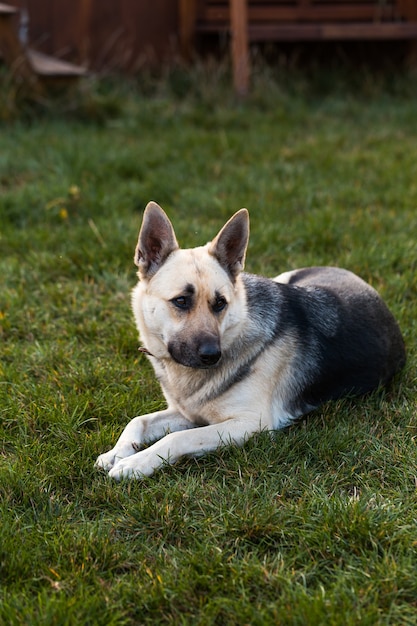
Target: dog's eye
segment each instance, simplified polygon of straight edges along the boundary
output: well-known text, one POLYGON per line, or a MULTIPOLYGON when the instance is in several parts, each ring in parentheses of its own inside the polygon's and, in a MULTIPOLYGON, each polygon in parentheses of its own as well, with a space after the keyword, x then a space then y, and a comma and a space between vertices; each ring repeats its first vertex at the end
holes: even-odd
POLYGON ((191 306, 191 299, 188 297, 184 296, 180 296, 171 300, 171 301, 174 305, 176 307, 180 309, 185 310, 189 309, 191 306))
POLYGON ((226 308, 227 304, 227 303, 226 299, 222 296, 218 296, 220 297, 217 297, 212 307, 212 308, 215 313, 218 313, 222 311, 226 308))

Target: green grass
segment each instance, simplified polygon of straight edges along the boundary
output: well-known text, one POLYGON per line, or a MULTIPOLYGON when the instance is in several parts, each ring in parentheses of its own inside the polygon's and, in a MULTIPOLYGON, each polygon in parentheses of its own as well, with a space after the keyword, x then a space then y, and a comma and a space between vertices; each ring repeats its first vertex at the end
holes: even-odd
POLYGON ((415 624, 417 620, 417 482, 415 340, 417 328, 417 110, 412 77, 393 89, 370 77, 360 83, 328 87, 328 75, 312 85, 298 77, 294 88, 259 74, 248 102, 235 102, 220 71, 198 77, 176 74, 138 90, 124 86, 90 94, 76 115, 26 115, 2 126, 0 160, 0 411, 0 516, 0 622, 8 625, 253 624, 338 625, 415 624), (163 407, 163 399, 146 358, 137 351, 138 341, 129 308, 129 293, 136 280, 132 258, 143 207, 152 198, 169 212, 183 246, 207 242, 234 211, 245 205, 250 210, 252 234, 246 269, 271 275, 307 264, 337 264, 358 272, 381 292, 400 322, 408 348, 408 366, 389 388, 358 400, 345 400, 327 405, 284 432, 256 435, 242 448, 228 448, 198 460, 186 459, 142 481, 116 484, 92 467, 97 455, 112 446, 130 417, 163 407))

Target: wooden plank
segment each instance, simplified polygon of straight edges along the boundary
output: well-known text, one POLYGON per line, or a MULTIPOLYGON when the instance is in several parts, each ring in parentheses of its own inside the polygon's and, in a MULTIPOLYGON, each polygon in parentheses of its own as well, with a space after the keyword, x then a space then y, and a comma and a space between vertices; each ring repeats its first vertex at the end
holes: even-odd
POLYGON ((26 52, 28 60, 36 74, 41 77, 50 78, 79 78, 85 75, 87 71, 86 68, 66 62, 39 52, 29 48, 26 52))
POLYGON ((15 7, 7 4, 1 3, 0 4, 0 15, 12 15, 18 12, 18 9, 15 7))
POLYGON ((331 40, 400 40, 417 38, 417 22, 409 23, 379 23, 375 23, 315 24, 280 24, 250 25, 248 31, 249 41, 286 41, 331 40))
POLYGON ((78 57, 78 61, 86 65, 89 63, 90 55, 90 23, 92 11, 92 6, 93 0, 80 0, 80 6, 78 12, 77 27, 79 39, 78 57))
POLYGON ((378 40, 413 39, 417 37, 417 22, 411 23, 394 23, 352 24, 341 25, 337 24, 326 24, 322 26, 323 39, 347 39, 358 40, 362 39, 371 40, 378 40))
POLYGON ((182 56, 187 59, 191 59, 193 51, 196 28, 196 21, 197 9, 196 0, 179 0, 179 36, 180 48, 182 56))
MULTIPOLYGON (((323 4, 317 5, 271 5, 249 6, 247 11, 249 23, 255 22, 286 21, 290 22, 307 21, 322 21, 331 20, 336 21, 388 20, 394 18, 392 6, 373 4, 359 5, 351 2, 338 5, 327 5, 323 4)), ((230 12, 228 6, 214 7, 206 5, 204 9, 198 16, 197 27, 200 28, 206 24, 215 26, 223 23, 223 27, 230 22, 230 12)))
MULTIPOLYGON (((248 7, 262 5, 298 5, 302 4, 314 6, 319 5, 339 5, 347 4, 364 5, 370 5, 374 6, 382 5, 394 7, 397 6, 399 1, 409 2, 414 3, 414 0, 306 0, 308 1, 300 0, 248 0, 248 7)), ((216 6, 221 6, 227 4, 227 0, 200 0, 201 4, 216 6)))
POLYGON ((234 88, 238 95, 243 96, 247 93, 249 84, 249 61, 248 40, 247 29, 248 25, 247 18, 247 10, 246 0, 230 0, 232 42, 231 46, 232 52, 233 73, 234 81, 234 88))

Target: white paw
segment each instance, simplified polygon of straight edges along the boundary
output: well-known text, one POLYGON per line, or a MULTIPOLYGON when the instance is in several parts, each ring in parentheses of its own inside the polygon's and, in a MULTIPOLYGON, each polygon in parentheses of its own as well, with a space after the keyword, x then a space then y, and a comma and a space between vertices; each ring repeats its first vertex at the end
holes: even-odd
POLYGON ((95 467, 98 468, 103 469, 107 471, 111 469, 113 467, 115 459, 115 455, 112 449, 109 452, 101 454, 97 459, 95 463, 95 467))
POLYGON ((148 476, 151 476, 156 469, 162 465, 163 461, 158 457, 146 450, 145 450, 127 458, 125 458, 117 462, 109 472, 109 476, 117 480, 128 478, 141 479, 148 476))
POLYGON ((107 452, 100 455, 97 459, 95 463, 95 467, 109 471, 123 459, 129 457, 137 452, 137 446, 131 442, 125 442, 123 443, 118 443, 114 448, 107 452))

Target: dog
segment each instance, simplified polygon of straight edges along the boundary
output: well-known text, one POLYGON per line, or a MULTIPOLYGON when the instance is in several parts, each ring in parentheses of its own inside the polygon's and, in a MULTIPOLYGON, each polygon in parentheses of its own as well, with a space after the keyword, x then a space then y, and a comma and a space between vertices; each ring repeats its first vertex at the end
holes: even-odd
POLYGON ((152 364, 167 401, 168 409, 133 418, 125 428, 114 448, 98 457, 95 466, 105 469, 113 479, 149 476, 165 463, 174 463, 184 455, 198 456, 230 444, 241 444, 256 431, 281 429, 326 402, 343 396, 364 394, 386 383, 403 367, 406 358, 403 339, 397 323, 378 293, 359 277, 347 270, 330 267, 310 267, 287 272, 271 279, 243 272, 249 234, 249 216, 246 208, 235 213, 213 240, 204 246, 191 249, 180 249, 170 220, 159 205, 151 201, 146 207, 135 253, 139 281, 132 294, 132 308, 144 351, 152 364))

